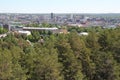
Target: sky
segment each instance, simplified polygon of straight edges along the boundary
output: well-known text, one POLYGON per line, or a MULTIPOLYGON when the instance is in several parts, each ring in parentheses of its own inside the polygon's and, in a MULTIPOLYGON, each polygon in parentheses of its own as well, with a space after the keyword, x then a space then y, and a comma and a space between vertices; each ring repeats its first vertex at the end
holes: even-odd
POLYGON ((0 0, 0 13, 52 13, 50 12, 55 13, 120 13, 120 0, 0 0))

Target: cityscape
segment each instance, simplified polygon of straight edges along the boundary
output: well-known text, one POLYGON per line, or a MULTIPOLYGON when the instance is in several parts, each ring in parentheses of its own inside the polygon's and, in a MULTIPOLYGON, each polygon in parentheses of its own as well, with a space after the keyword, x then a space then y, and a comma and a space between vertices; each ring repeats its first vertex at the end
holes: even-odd
MULTIPOLYGON (((41 24, 49 24, 48 28, 52 27, 53 28, 59 28, 59 29, 63 27, 64 26, 66 26, 66 29, 70 27, 80 27, 85 28, 90 27, 94 27, 111 28, 115 28, 119 26, 120 26, 120 14, 57 14, 53 13, 45 14, 27 14, 11 13, 1 13, 0 16, 0 24, 2 28, 6 28, 10 31, 18 31, 18 32, 22 30, 24 34, 24 31, 27 32, 22 28, 27 27, 32 27, 36 28, 34 27, 42 28, 47 27, 41 24), (35 25, 30 25, 32 24, 37 24, 35 25)), ((26 30, 28 30, 27 28, 26 30)))
POLYGON ((16 13, 15 15, 15 13, 11 14, 13 13, 9 14, 11 13, 6 14, 8 13, 4 14, 6 13, 2 14, 1 12, 0 17, 0 25, 2 25, 6 24, 18 26, 18 25, 20 26, 28 24, 36 23, 40 25, 40 24, 45 23, 51 24, 55 24, 59 26, 65 25, 68 26, 86 27, 96 26, 107 27, 115 27, 120 25, 120 14, 57 14, 53 13, 47 14, 20 14, 16 13))

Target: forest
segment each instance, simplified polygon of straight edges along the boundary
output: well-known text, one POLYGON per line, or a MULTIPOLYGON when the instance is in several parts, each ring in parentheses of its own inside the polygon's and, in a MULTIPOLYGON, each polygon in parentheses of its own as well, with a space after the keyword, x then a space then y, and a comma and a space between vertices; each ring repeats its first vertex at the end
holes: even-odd
POLYGON ((120 80, 120 28, 110 29, 103 29, 99 28, 89 29, 75 29, 72 28, 68 30, 71 32, 68 34, 53 34, 43 35, 44 32, 32 31, 32 35, 28 36, 21 35, 17 34, 10 34, 6 37, 0 39, 0 80, 120 80), (86 31, 90 34, 87 36, 81 36, 77 33, 81 31, 86 31))

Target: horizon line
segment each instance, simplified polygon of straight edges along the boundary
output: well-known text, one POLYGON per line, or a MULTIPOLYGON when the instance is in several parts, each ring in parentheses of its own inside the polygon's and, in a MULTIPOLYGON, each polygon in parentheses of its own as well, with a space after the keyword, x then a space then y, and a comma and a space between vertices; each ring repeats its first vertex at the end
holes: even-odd
POLYGON ((75 12, 76 13, 70 12, 72 13, 64 12, 63 13, 57 12, 25 12, 27 13, 21 12, 14 12, 16 13, 12 12, 0 12, 0 14, 48 14, 52 13, 57 14, 120 14, 120 12, 118 13, 112 12, 114 13, 108 12, 99 12, 101 13, 97 12, 89 12, 91 13, 88 12, 84 13, 86 12, 81 13, 75 12))

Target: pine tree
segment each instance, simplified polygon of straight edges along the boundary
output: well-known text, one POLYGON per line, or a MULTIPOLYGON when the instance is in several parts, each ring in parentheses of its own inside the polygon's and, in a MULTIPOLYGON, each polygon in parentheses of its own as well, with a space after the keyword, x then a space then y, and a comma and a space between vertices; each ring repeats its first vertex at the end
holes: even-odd
POLYGON ((83 74, 81 72, 81 64, 80 66, 78 62, 77 61, 77 60, 74 55, 72 50, 71 49, 70 45, 66 39, 64 37, 66 36, 62 35, 61 35, 59 40, 58 41, 57 45, 56 46, 58 50, 58 54, 59 62, 63 65, 62 72, 63 76, 64 74, 64 80, 83 80, 83 74))
POLYGON ((93 79, 94 69, 95 68, 94 64, 90 58, 91 54, 90 55, 90 50, 87 48, 86 47, 84 41, 80 39, 80 37, 76 34, 78 33, 71 33, 69 37, 69 42, 71 46, 72 51, 73 49, 74 55, 75 55, 78 62, 81 63, 82 67, 82 71, 83 73, 86 77, 85 78, 89 80, 92 80, 93 79))
POLYGON ((13 75, 12 73, 11 75, 12 69, 12 55, 11 55, 9 50, 5 49, 6 50, 1 50, 0 48, 0 80, 10 80, 10 79, 13 75))

